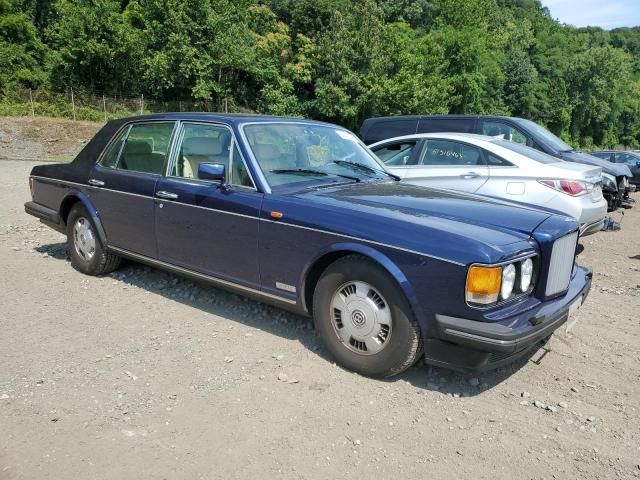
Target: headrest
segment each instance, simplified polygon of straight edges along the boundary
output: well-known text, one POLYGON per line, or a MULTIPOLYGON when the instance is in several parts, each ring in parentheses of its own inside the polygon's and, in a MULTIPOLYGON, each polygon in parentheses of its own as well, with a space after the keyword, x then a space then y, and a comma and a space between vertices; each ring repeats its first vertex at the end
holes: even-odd
POLYGON ((183 155, 192 155, 203 156, 220 155, 222 152, 222 145, 219 139, 211 137, 192 137, 184 140, 183 145, 183 155))
POLYGON ((152 153, 152 147, 150 143, 146 141, 142 140, 130 140, 125 143, 124 154, 143 155, 147 155, 152 153))
POLYGON ((270 161, 280 157, 280 149, 276 145, 272 144, 257 144, 253 147, 258 161, 270 161))

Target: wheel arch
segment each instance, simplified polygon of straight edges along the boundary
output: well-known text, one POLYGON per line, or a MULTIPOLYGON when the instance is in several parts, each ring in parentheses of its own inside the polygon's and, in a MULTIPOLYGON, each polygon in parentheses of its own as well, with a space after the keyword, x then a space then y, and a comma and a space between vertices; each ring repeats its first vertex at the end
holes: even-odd
POLYGON ((59 212, 60 216, 60 221, 63 222, 65 229, 67 224, 67 219, 70 212, 74 205, 81 203, 88 211, 96 227, 97 233, 102 244, 106 246, 106 234, 98 213, 88 197, 80 191, 76 190, 71 190, 64 198, 61 203, 59 212))
POLYGON ((369 246, 356 243, 341 243, 333 245, 310 262, 303 272, 300 284, 301 300, 304 308, 310 315, 313 311, 313 295, 318 281, 326 268, 340 258, 350 255, 357 254, 367 258, 382 267, 392 276, 407 298, 417 321, 422 315, 422 310, 419 305, 413 287, 402 271, 389 257, 379 250, 369 246))

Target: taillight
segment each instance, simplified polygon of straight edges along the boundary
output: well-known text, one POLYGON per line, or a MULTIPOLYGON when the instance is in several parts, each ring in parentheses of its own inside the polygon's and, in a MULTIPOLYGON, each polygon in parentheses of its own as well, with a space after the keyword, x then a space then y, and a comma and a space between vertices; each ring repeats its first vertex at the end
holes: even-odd
POLYGON ((34 182, 32 177, 30 177, 29 180, 29 184, 30 194, 33 201, 34 199, 34 182))
POLYGON ((561 179, 539 179, 538 182, 548 187, 566 194, 573 196, 579 196, 588 193, 589 189, 589 185, 585 182, 573 180, 561 179))

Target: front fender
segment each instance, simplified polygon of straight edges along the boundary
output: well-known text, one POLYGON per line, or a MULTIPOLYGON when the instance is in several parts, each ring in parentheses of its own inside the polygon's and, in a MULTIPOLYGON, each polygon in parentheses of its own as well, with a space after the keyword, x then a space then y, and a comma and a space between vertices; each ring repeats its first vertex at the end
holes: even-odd
POLYGON ((404 293, 417 319, 423 318, 423 313, 412 285, 403 272, 386 254, 379 250, 370 246, 352 242, 343 242, 333 244, 319 253, 315 258, 306 264, 298 283, 300 292, 304 295, 307 280, 314 267, 326 257, 343 252, 346 254, 357 253, 369 258, 379 264, 393 277, 404 293))
POLYGON ((98 212, 88 197, 82 192, 72 188, 65 196, 61 204, 61 210, 60 212, 61 218, 66 219, 66 213, 69 212, 64 210, 78 201, 82 203, 90 215, 96 227, 97 233, 102 244, 107 245, 107 236, 101 221, 99 217, 98 212))

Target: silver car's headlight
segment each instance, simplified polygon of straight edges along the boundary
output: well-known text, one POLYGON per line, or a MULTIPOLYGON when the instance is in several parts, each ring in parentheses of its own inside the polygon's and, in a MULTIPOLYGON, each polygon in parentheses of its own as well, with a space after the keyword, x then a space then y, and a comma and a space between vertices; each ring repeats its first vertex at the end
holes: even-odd
POLYGON ((602 172, 603 189, 617 191, 617 189, 616 178, 612 175, 602 172))

